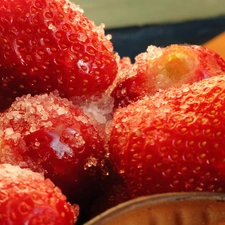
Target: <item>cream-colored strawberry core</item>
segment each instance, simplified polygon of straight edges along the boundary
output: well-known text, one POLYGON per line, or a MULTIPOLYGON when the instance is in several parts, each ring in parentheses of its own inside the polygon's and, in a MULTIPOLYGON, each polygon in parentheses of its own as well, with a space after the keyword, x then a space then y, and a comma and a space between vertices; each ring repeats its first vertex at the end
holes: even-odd
POLYGON ((178 45, 171 45, 163 51, 162 55, 149 64, 149 74, 154 74, 153 77, 155 79, 156 89, 165 89, 171 87, 178 87, 183 84, 188 83, 192 83, 192 81, 196 79, 196 72, 198 63, 198 59, 196 55, 190 49, 182 47, 178 45))
POLYGON ((183 77, 184 76, 189 73, 190 69, 190 62, 189 62, 186 60, 184 55, 180 54, 172 54, 168 56, 168 60, 164 66, 164 68, 163 68, 165 73, 164 74, 173 81, 176 81, 174 82, 181 80, 183 77))

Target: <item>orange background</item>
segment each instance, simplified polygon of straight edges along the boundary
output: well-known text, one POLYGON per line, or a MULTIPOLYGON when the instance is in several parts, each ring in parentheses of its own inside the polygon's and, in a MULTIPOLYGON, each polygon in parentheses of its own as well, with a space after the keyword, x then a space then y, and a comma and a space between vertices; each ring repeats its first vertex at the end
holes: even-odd
POLYGON ((221 55, 224 60, 225 58, 225 32, 222 33, 214 38, 210 40, 204 44, 202 45, 212 50, 221 55))

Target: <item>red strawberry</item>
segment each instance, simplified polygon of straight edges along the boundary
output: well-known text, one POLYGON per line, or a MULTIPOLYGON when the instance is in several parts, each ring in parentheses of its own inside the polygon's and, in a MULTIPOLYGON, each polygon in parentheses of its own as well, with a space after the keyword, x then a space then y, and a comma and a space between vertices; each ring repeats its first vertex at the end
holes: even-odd
POLYGON ((45 94, 32 97, 28 95, 17 99, 8 110, 1 114, 0 119, 0 163, 9 163, 23 167, 32 169, 33 171, 42 172, 46 177, 51 179, 62 191, 68 197, 71 202, 75 202, 82 206, 86 204, 91 198, 98 194, 98 186, 104 171, 104 166, 103 133, 103 128, 93 119, 84 113, 82 109, 75 106, 68 100, 53 94, 45 94))
POLYGON ((219 55, 212 51, 203 47, 194 45, 171 45, 164 48, 154 47, 156 46, 150 46, 145 53, 138 55, 132 69, 127 70, 121 69, 123 70, 119 73, 122 77, 113 91, 111 95, 115 98, 115 107, 121 106, 123 107, 147 94, 153 94, 160 89, 165 89, 172 86, 178 87, 183 84, 187 83, 190 84, 205 78, 217 75, 225 72, 225 62, 219 55))
POLYGON ((178 88, 170 88, 166 90, 162 90, 151 97, 147 96, 140 100, 116 111, 112 122, 107 131, 109 138, 109 149, 111 160, 117 171, 123 178, 129 194, 132 198, 138 196, 165 192, 186 191, 209 191, 216 192, 225 191, 225 81, 225 75, 219 75, 190 84, 185 84, 178 88))
POLYGON ((117 66, 110 37, 105 35, 103 25, 97 27, 94 23, 84 16, 83 11, 80 7, 66 0, 2 0, 0 8, 0 101, 1 103, 0 110, 3 110, 9 106, 16 97, 25 94, 49 93, 57 89, 62 97, 68 97, 79 96, 85 99, 90 98, 90 96, 99 96, 105 91, 115 78, 117 71, 117 66))
POLYGON ((27 169, 22 169, 17 166, 13 166, 9 164, 0 164, 0 184, 1 188, 0 193, 0 224, 9 225, 17 225, 32 224, 41 225, 45 224, 52 225, 72 225, 76 222, 79 211, 79 207, 76 205, 73 206, 66 202, 66 198, 58 188, 48 179, 45 180, 41 174, 33 172, 27 169))

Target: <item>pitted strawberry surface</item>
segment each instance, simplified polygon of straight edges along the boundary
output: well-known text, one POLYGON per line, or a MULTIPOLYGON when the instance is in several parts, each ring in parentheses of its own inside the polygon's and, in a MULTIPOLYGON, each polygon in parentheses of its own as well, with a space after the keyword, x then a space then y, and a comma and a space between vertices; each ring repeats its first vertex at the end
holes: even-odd
POLYGON ((62 97, 70 98, 76 96, 78 96, 85 100, 91 98, 99 98, 112 82, 116 76, 117 70, 117 66, 112 44, 109 36, 104 35, 104 25, 98 27, 83 14, 83 10, 78 6, 66 0, 54 1, 56 0, 2 0, 0 10, 0 110, 3 110, 10 106, 15 97, 27 94, 49 93, 57 89, 62 97))
POLYGON ((183 85, 178 88, 170 88, 164 91, 160 91, 151 97, 147 96, 140 100, 116 111, 112 122, 109 126, 109 150, 113 164, 117 171, 123 178, 129 194, 131 198, 150 194, 181 191, 200 191, 221 192, 225 192, 225 165, 224 161, 225 155, 225 128, 224 124, 225 118, 225 79, 224 75, 219 75, 196 82, 190 85, 183 85))
POLYGON ((1 188, 0 193, 0 224, 6 224, 17 225, 32 224, 41 225, 45 224, 60 225, 71 225, 76 223, 79 212, 79 208, 78 205, 72 205, 67 202, 66 196, 63 195, 59 188, 54 185, 49 179, 45 179, 43 175, 34 172, 28 169, 22 169, 17 166, 13 166, 9 164, 0 164, 0 184, 1 188))

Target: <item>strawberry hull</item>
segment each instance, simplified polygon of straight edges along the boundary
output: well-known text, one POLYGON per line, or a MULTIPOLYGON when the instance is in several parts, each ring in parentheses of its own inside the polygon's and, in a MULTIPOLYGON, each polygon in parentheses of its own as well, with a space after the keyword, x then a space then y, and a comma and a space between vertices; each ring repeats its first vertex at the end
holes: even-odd
POLYGON ((225 119, 225 76, 221 75, 196 82, 191 85, 184 85, 179 88, 172 88, 164 91, 160 91, 152 97, 146 97, 122 109, 118 109, 114 114, 114 118, 111 124, 108 128, 109 136, 109 150, 111 158, 117 172, 121 174, 125 182, 130 198, 151 194, 168 192, 187 191, 196 191, 225 192, 225 165, 224 161, 225 155, 225 127, 224 123, 225 119))

